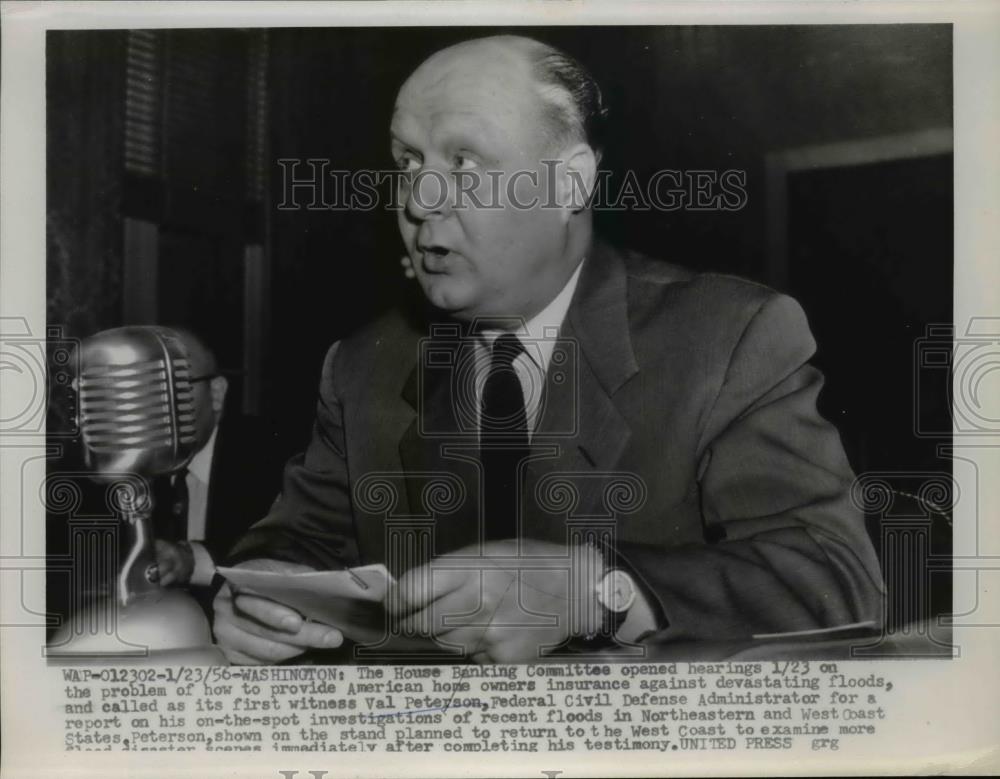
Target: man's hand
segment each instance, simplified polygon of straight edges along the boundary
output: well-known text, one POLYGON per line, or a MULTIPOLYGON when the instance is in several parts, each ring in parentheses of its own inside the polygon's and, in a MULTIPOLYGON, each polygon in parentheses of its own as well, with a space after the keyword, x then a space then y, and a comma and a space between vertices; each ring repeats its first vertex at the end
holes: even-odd
POLYGON ((479 544, 439 557, 431 564, 412 569, 400 579, 396 609, 402 628, 434 637, 442 644, 461 645, 476 663, 509 663, 538 660, 545 650, 561 643, 571 635, 583 635, 597 628, 601 613, 594 588, 601 575, 603 563, 600 553, 588 546, 576 547, 570 556, 563 545, 523 538, 519 547, 514 539, 483 544, 481 560, 479 544), (571 593, 570 581, 586 584, 571 593), (448 568, 464 557, 461 567, 448 568))
POLYGON ((164 587, 172 585, 187 585, 190 581, 195 565, 194 555, 190 546, 186 544, 174 543, 158 539, 155 542, 155 553, 157 565, 159 584, 164 587))
MULTIPOLYGON (((218 644, 229 661, 234 664, 270 664, 294 658, 309 648, 334 648, 342 645, 343 637, 339 630, 326 625, 306 621, 299 613, 288 607, 248 591, 233 591, 227 582, 221 588, 213 603, 214 613, 213 631, 218 644)), ((247 561, 236 566, 242 568, 293 573, 307 572, 313 570, 307 566, 279 561, 262 559, 247 561)))

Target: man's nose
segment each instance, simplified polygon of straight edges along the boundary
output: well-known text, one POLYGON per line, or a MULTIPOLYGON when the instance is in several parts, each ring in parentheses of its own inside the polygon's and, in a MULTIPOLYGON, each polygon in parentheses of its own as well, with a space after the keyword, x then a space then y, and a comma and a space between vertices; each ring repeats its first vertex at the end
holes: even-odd
POLYGON ((406 205, 407 213, 412 219, 421 221, 430 219, 441 218, 448 215, 452 209, 453 190, 450 177, 433 168, 424 168, 414 175, 410 183, 409 194, 406 205))

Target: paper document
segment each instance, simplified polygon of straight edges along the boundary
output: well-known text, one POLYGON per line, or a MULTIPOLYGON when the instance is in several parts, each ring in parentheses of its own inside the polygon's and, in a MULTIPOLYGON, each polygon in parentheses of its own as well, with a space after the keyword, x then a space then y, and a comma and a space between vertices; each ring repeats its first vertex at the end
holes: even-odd
POLYGON ((383 564, 378 564, 346 570, 297 573, 253 570, 242 568, 219 568, 217 572, 240 590, 248 590, 294 609, 308 619, 337 627, 347 638, 360 643, 375 641, 384 635, 386 623, 384 604, 387 592, 394 580, 383 564))

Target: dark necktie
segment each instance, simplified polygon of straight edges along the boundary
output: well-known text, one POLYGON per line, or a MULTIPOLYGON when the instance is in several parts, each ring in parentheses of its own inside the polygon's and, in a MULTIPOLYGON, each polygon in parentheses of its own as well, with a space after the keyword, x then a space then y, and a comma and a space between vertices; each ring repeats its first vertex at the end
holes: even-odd
POLYGON ((527 457, 529 448, 524 399, 521 385, 512 363, 524 350, 522 343, 514 334, 502 334, 494 342, 490 367, 484 387, 480 421, 480 449, 483 472, 485 535, 488 540, 513 538, 517 535, 519 498, 517 481, 518 465, 527 457))
POLYGON ((184 468, 175 473, 157 480, 154 490, 155 510, 157 518, 157 536, 166 540, 177 542, 187 538, 189 499, 189 491, 186 479, 188 469, 184 468))

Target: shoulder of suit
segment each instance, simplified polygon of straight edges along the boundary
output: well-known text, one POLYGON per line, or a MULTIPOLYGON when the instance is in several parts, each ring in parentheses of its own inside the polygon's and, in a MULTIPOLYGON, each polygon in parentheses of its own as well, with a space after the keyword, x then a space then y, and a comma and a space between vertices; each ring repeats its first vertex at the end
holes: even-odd
POLYGON ((352 351, 376 352, 391 348, 401 340, 417 340, 423 331, 406 312, 397 308, 392 308, 357 328, 339 342, 341 350, 352 351))
POLYGON ((335 381, 341 390, 345 381, 353 385, 361 386, 403 371, 408 373, 415 363, 420 337, 426 334, 405 311, 392 309, 361 326, 334 344, 329 352, 324 369, 323 382, 335 381))
POLYGON ((621 253, 628 279, 630 302, 635 305, 644 305, 658 307, 665 305, 697 307, 717 315, 722 311, 757 310, 770 300, 782 295, 764 284, 731 275, 711 272, 697 272, 678 264, 657 259, 632 251, 626 251, 621 253))
POLYGON ((628 315, 635 352, 648 360, 654 355, 670 353, 668 344, 713 354, 730 354, 747 334, 810 355, 816 347, 806 316, 799 304, 791 298, 762 284, 734 276, 715 273, 697 273, 676 264, 665 262, 634 253, 629 253, 623 257, 627 278, 628 315))

